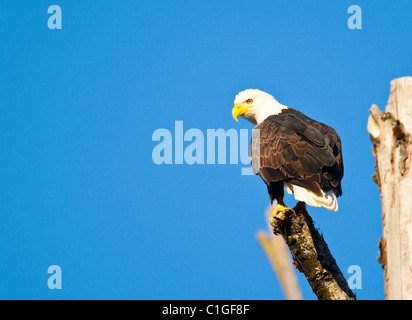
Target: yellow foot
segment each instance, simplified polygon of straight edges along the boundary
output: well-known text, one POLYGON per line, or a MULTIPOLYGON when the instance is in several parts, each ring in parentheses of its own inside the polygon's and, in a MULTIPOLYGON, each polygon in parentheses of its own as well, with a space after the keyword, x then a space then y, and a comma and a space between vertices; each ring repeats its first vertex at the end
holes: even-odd
POLYGON ((279 213, 283 212, 283 213, 287 211, 292 210, 292 209, 288 207, 283 205, 277 204, 274 211, 273 212, 273 216, 276 217, 279 213))

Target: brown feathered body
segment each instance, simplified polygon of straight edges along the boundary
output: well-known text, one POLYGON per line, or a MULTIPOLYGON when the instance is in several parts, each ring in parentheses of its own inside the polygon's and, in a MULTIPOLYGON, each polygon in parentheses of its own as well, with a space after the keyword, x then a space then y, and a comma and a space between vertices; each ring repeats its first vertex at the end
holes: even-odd
MULTIPOLYGON (((259 140, 252 137, 251 150, 251 159, 254 170, 263 180, 267 185, 271 201, 283 196, 283 187, 286 187, 288 192, 295 194, 295 198, 313 205, 326 207, 330 210, 337 210, 337 202, 336 208, 330 205, 325 205, 321 200, 317 201, 317 197, 322 199, 328 196, 335 199, 342 194, 341 182, 344 172, 341 141, 336 131, 331 127, 312 119, 292 108, 283 109, 279 114, 269 116, 255 127, 255 132, 259 134, 259 140), (306 191, 310 193, 309 197, 314 198, 314 202, 299 199, 298 194, 306 191)), ((308 197, 302 194, 303 198, 308 197)))

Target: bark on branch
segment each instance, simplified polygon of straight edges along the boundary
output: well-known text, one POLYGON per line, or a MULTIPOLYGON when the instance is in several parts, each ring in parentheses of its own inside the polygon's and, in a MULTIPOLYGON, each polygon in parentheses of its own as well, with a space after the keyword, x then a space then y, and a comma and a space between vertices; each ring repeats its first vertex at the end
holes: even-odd
POLYGON ((281 233, 293 256, 295 267, 304 274, 310 285, 313 291, 317 296, 319 300, 356 300, 355 296, 349 287, 345 279, 322 236, 314 226, 313 222, 306 210, 304 202, 298 202, 294 209, 282 215, 277 216, 271 220, 272 227, 275 234, 281 233))

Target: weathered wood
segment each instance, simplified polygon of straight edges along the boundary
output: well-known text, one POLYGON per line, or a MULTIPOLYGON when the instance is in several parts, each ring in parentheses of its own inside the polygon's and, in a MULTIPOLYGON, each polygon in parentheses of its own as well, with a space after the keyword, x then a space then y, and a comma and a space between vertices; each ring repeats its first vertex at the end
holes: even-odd
POLYGON ((383 234, 379 244, 381 254, 379 259, 384 269, 385 287, 385 294, 387 299, 412 299, 412 173, 411 169, 412 142, 411 138, 412 128, 412 76, 392 80, 390 97, 384 113, 375 104, 371 108, 367 126, 373 145, 373 153, 376 159, 376 171, 373 180, 378 183, 381 195, 383 228, 383 234))

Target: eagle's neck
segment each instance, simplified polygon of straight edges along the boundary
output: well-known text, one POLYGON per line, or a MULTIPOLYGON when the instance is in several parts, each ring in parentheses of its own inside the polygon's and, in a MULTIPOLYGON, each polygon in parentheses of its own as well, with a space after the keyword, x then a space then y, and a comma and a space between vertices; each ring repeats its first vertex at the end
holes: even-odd
POLYGON ((273 99, 273 101, 268 101, 263 108, 260 108, 256 111, 254 116, 256 125, 261 123, 263 121, 270 116, 279 114, 284 110, 288 109, 288 107, 281 104, 277 101, 273 99))

